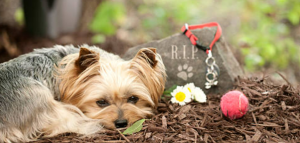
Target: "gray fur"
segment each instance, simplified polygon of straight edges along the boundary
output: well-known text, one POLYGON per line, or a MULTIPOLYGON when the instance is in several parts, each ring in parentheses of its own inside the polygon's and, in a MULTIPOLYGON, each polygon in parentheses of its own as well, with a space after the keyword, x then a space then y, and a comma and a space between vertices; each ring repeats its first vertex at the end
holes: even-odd
POLYGON ((51 91, 52 95, 58 95, 59 97, 58 89, 55 78, 53 77, 54 67, 63 58, 69 54, 75 53, 79 51, 78 49, 71 46, 66 47, 60 46, 55 46, 55 48, 42 49, 36 50, 31 53, 23 55, 17 58, 1 64, 0 67, 0 129, 6 126, 16 126, 17 128, 21 127, 25 124, 30 124, 34 118, 35 114, 41 111, 38 110, 43 110, 47 104, 43 96, 40 96, 40 93, 29 93, 35 90, 34 88, 43 88, 47 89, 51 91), (25 95, 31 95, 29 96, 23 96, 25 95))
MULTIPOLYGON (((28 54, 23 55, 15 59, 9 61, 5 63, 0 64, 0 94, 7 95, 11 95, 9 90, 13 89, 16 90, 16 86, 24 85, 23 86, 29 85, 25 82, 25 83, 19 81, 25 78, 31 78, 35 80, 48 87, 52 92, 57 92, 55 85, 55 79, 53 76, 54 66, 57 66, 58 62, 62 60, 66 56, 73 53, 78 53, 79 49, 72 46, 65 46, 67 47, 60 46, 56 46, 53 48, 47 48, 35 50, 28 54), (5 82, 9 82, 14 85, 4 84, 5 82)), ((53 95, 58 95, 55 93, 53 93, 53 95)))

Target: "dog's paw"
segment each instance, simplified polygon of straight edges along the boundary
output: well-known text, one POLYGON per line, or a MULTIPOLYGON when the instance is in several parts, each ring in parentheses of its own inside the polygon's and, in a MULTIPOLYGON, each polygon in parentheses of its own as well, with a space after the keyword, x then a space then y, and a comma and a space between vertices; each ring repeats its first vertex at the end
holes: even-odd
POLYGON ((193 67, 187 65, 189 64, 184 64, 183 66, 181 65, 178 66, 178 69, 179 73, 177 75, 178 77, 186 81, 187 79, 192 77, 193 75, 194 74, 190 72, 193 70, 193 67))

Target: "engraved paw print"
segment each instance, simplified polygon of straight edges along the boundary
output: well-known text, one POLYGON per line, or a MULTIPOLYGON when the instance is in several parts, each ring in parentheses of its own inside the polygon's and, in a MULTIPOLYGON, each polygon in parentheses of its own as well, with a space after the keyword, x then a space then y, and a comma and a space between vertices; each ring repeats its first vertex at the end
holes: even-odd
POLYGON ((179 73, 177 75, 178 77, 186 81, 187 79, 192 77, 193 75, 194 74, 190 72, 193 70, 193 67, 187 65, 189 64, 184 64, 183 66, 181 65, 178 66, 178 69, 179 73))

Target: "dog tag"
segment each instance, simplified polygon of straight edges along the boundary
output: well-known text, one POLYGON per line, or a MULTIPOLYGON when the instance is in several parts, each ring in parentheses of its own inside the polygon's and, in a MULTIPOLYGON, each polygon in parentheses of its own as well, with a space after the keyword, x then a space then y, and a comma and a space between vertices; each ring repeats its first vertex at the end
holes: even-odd
POLYGON ((206 79, 207 83, 206 81, 205 86, 206 89, 210 89, 212 86, 216 86, 218 83, 218 81, 217 80, 220 73, 220 70, 218 66, 215 62, 214 56, 213 58, 211 54, 211 52, 208 57, 205 62, 206 62, 207 67, 206 70, 206 79))

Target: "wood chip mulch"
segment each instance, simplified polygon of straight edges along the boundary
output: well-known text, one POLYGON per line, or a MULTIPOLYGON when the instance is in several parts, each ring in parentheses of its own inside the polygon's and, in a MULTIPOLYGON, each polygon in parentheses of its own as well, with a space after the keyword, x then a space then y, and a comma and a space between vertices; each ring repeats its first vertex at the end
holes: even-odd
POLYGON ((79 137, 74 134, 62 135, 56 137, 39 140, 38 143, 45 142, 107 142, 172 142, 216 142, 264 142, 268 143, 277 142, 300 142, 300 95, 299 88, 293 88, 289 83, 282 85, 274 85, 263 78, 249 78, 247 79, 237 78, 235 89, 243 91, 249 100, 250 108, 248 112, 243 118, 235 120, 230 120, 222 115, 219 104, 221 95, 208 95, 208 103, 202 104, 194 102, 190 103, 186 106, 182 106, 171 104, 167 97, 159 104, 158 113, 150 120, 146 120, 141 131, 132 135, 125 136, 120 133, 126 129, 104 131, 91 137, 79 137))

